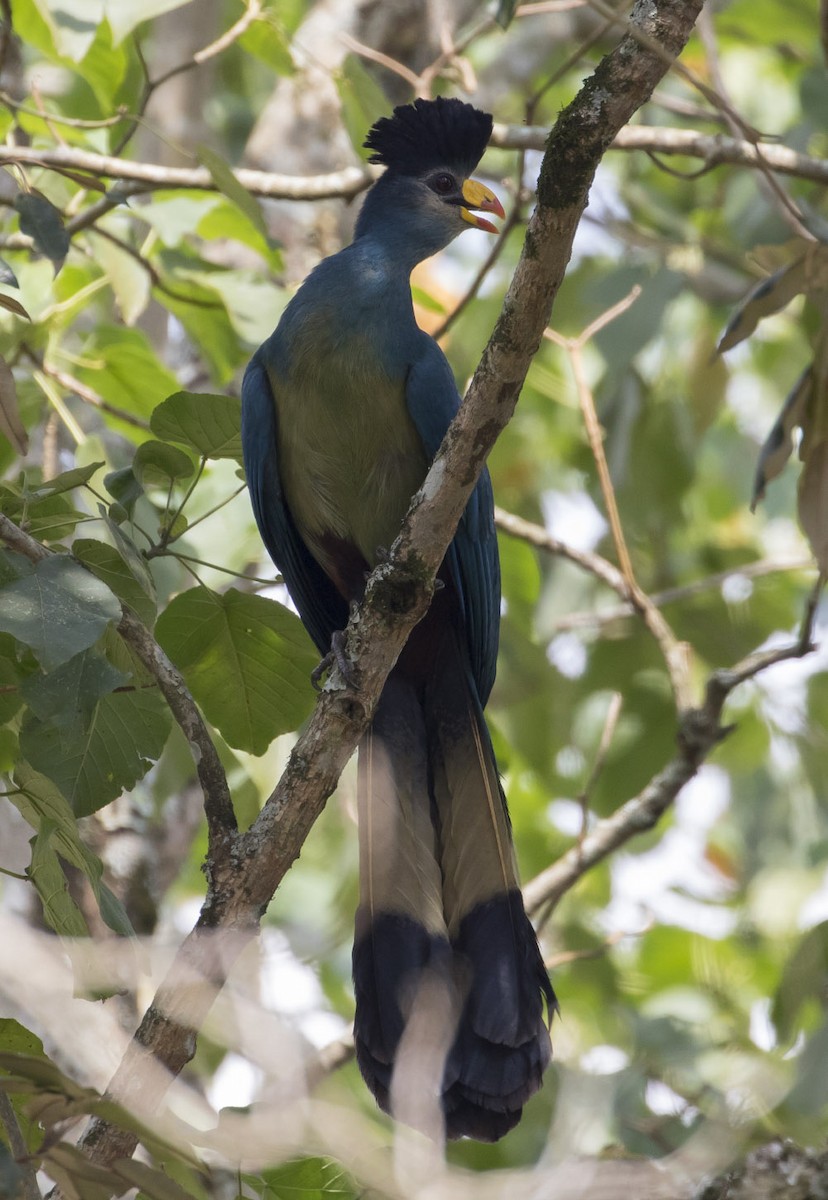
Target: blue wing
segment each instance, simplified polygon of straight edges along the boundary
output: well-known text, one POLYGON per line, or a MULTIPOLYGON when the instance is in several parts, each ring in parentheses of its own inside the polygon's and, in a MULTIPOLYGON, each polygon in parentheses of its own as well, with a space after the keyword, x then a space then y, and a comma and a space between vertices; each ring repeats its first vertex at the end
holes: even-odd
MULTIPOLYGON (((500 607, 500 570, 493 510, 493 494, 488 470, 484 467, 462 517, 447 556, 447 562, 462 604, 472 670, 481 704, 485 705, 494 683, 499 637, 500 607)), ((448 361, 433 339, 423 334, 422 351, 410 369, 406 380, 406 399, 408 410, 429 457, 433 458, 461 402, 448 361)))
POLYGON ((267 341, 255 354, 246 370, 242 386, 242 441, 245 470, 253 509, 262 539, 272 559, 281 572, 289 592, 307 629, 320 652, 325 654, 329 651, 333 632, 344 628, 348 619, 348 607, 320 566, 308 551, 296 528, 282 491, 278 469, 278 425, 276 407, 265 364, 265 356, 270 345, 267 341))

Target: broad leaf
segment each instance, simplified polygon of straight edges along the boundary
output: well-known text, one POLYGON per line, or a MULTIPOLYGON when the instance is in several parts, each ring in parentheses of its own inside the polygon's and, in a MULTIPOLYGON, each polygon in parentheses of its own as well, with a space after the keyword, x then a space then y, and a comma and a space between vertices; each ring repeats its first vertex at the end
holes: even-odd
POLYGON ((176 481, 189 478, 194 474, 195 466, 190 456, 183 451, 164 442, 150 440, 139 445, 133 460, 133 471, 138 481, 145 487, 167 487, 176 481))
POLYGON ((38 831, 45 822, 52 830, 52 844, 59 855, 83 873, 87 878, 98 903, 102 918, 109 927, 119 934, 130 935, 133 931, 128 917, 121 903, 102 881, 103 866, 100 860, 81 840, 76 819, 66 799, 52 781, 33 769, 29 763, 21 760, 15 764, 14 781, 20 790, 10 794, 11 801, 30 825, 38 831))
POLYGON ((51 671, 96 642, 110 622, 120 619, 120 605, 108 587, 66 555, 51 555, 37 564, 33 573, 6 586, 0 594, 0 628, 30 647, 45 670, 51 671))
POLYGON ((73 735, 64 727, 32 717, 26 719, 21 730, 21 751, 32 766, 57 784, 77 816, 88 816, 135 786, 161 754, 171 727, 171 714, 154 687, 130 692, 109 693, 96 703, 83 739, 73 735))
POLYGON ((238 398, 206 393, 195 393, 180 391, 171 395, 155 408, 150 419, 152 431, 160 438, 192 447, 201 455, 210 458, 231 458, 241 461, 242 453, 240 429, 241 419, 241 403, 238 398))
POLYGON ((127 514, 131 515, 134 506, 138 499, 144 494, 143 487, 136 477, 132 467, 127 467, 108 473, 104 479, 104 486, 109 493, 122 507, 127 514))
POLYGON ((337 85, 342 106, 343 121, 354 148, 363 160, 367 160, 373 152, 363 145, 367 131, 378 118, 386 114, 388 107, 388 100, 374 78, 355 54, 349 54, 345 59, 340 73, 337 78, 337 85))
POLYGON ((23 702, 21 687, 26 675, 21 666, 18 656, 18 644, 9 634, 0 634, 0 724, 8 721, 16 714, 23 702))
POLYGON ((106 465, 101 461, 95 461, 83 466, 75 467, 37 485, 33 490, 34 495, 52 495, 72 490, 88 482, 100 468, 106 465))
POLYGON ((314 700, 309 678, 318 658, 298 618, 277 602, 231 589, 221 595, 204 588, 195 588, 176 597, 160 617, 156 629, 158 641, 182 671, 199 705, 231 746, 261 755, 277 735, 295 729, 308 713, 314 700))
MULTIPOLYGON (((127 558, 118 549, 103 542, 91 539, 76 539, 72 544, 72 554, 109 587, 122 602, 131 608, 144 623, 151 627, 155 619, 157 607, 153 580, 146 564, 135 551, 127 558)), ((119 547, 123 552, 123 546, 119 542, 119 547)))
POLYGON ((39 673, 29 676, 22 685, 22 695, 34 714, 39 720, 50 723, 65 730, 68 736, 80 736, 88 725, 94 708, 101 698, 128 682, 129 677, 112 666, 98 649, 92 646, 48 674, 39 673))
POLYGON ((20 216, 20 229, 22 233, 32 238, 36 249, 59 266, 68 254, 70 239, 64 227, 62 215, 58 209, 41 194, 33 193, 20 193, 15 197, 14 205, 20 216))
POLYGON ((88 935, 87 925, 78 907, 69 894, 66 877, 55 849, 51 843, 55 827, 50 821, 43 821, 37 834, 31 839, 32 855, 28 874, 36 889, 42 904, 44 918, 49 926, 62 936, 73 937, 83 937, 88 935))

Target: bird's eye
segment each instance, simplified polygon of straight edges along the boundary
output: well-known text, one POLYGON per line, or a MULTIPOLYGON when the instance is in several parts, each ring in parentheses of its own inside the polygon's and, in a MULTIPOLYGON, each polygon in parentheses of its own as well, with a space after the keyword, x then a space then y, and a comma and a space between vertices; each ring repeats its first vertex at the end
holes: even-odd
POLYGON ((438 195, 445 195, 455 190, 457 186, 454 179, 449 173, 441 173, 434 178, 431 183, 432 188, 438 195))

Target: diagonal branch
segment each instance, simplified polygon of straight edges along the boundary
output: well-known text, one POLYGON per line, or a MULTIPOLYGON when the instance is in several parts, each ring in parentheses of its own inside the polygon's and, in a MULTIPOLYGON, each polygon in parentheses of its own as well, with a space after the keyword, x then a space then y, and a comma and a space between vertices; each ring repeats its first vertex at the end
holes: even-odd
MULTIPOLYGON (((233 947, 241 945, 252 932, 278 884, 297 855, 369 721, 386 678, 413 626, 428 608, 438 568, 489 451, 512 414, 531 361, 539 345, 571 253, 572 244, 597 166, 615 134, 648 98, 668 67, 663 58, 627 35, 603 62, 562 115, 551 135, 541 170, 538 206, 529 223, 524 248, 499 319, 464 402, 410 510, 389 557, 371 576, 362 608, 349 622, 346 645, 359 689, 349 690, 335 672, 293 751, 281 781, 249 831, 233 840, 231 855, 212 870, 208 895, 195 930, 186 940, 157 999, 141 1023, 129 1053, 119 1068, 110 1089, 115 1098, 135 1097, 134 1065, 149 1053, 172 1073, 178 1072, 194 1050, 193 1022, 176 1021, 173 984, 196 966, 218 987, 236 955, 232 947, 220 963, 210 957, 208 930, 218 928, 236 931, 233 947)), ((678 54, 689 37, 703 0, 641 0, 632 19, 672 57, 678 54)), ((93 1161, 106 1163, 133 1151, 137 1137, 98 1120, 82 1143, 93 1161)), ((157 1106, 164 1091, 163 1081, 141 1089, 140 1106, 157 1106)))

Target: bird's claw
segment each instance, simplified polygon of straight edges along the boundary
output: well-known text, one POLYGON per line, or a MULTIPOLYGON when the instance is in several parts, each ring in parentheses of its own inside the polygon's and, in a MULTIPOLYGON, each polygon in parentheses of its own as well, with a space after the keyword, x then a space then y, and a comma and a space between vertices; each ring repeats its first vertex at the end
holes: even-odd
POLYGON ((344 647, 345 637, 344 631, 338 630, 333 633, 331 640, 331 648, 314 669, 311 674, 311 682, 315 690, 322 691, 322 678, 332 667, 336 666, 348 687, 356 690, 356 679, 352 666, 345 653, 344 647))

